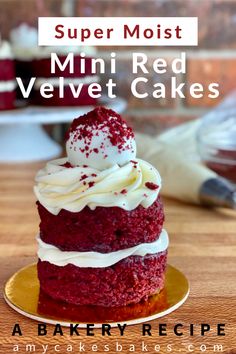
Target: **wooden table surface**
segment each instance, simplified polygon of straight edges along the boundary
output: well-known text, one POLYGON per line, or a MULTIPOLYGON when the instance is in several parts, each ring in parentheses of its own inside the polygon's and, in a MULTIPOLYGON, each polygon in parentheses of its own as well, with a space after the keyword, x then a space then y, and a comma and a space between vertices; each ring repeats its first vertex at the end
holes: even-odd
POLYGON ((4 284, 9 277, 21 267, 36 260, 36 247, 35 236, 38 230, 38 220, 32 188, 35 172, 43 165, 38 163, 23 165, 0 165, 0 284, 1 288, 0 301, 0 353, 13 353, 13 345, 19 345, 18 353, 26 353, 26 344, 35 344, 35 353, 43 353, 42 345, 48 345, 46 353, 56 353, 59 348, 61 353, 67 353, 67 350, 73 349, 73 353, 80 353, 79 345, 85 345, 84 350, 88 353, 96 350, 100 353, 104 352, 105 343, 110 346, 110 353, 116 352, 117 343, 122 345, 122 353, 126 353, 135 346, 135 352, 140 353, 147 349, 149 353, 157 352, 159 344, 161 353, 174 352, 189 352, 200 353, 204 351, 210 353, 219 351, 216 345, 222 345, 225 353, 236 353, 236 213, 228 210, 212 210, 183 204, 170 200, 164 200, 165 204, 166 220, 165 227, 170 234, 169 263, 177 267, 185 273, 189 280, 191 288, 190 296, 185 304, 177 310, 164 318, 150 322, 152 326, 152 336, 142 336, 141 325, 127 327, 124 336, 120 337, 118 329, 112 329, 111 336, 102 336, 99 329, 94 330, 95 336, 87 336, 86 331, 81 329, 79 337, 69 336, 68 329, 64 328, 64 336, 52 336, 53 326, 47 325, 48 333, 46 337, 37 337, 37 322, 31 321, 16 313, 5 304, 2 294, 4 284), (204 338, 200 334, 200 323, 206 323, 211 325, 212 330, 204 338), (178 323, 182 323, 184 327, 182 338, 173 334, 173 326, 178 323), (158 323, 167 323, 167 336, 158 336, 158 323), (12 335, 12 329, 16 322, 20 324, 23 333, 22 337, 12 335), (218 323, 226 323, 225 336, 217 336, 216 327, 218 323), (190 336, 188 329, 190 323, 194 324, 195 332, 194 336, 190 336), (148 346, 142 349, 142 343, 148 346))

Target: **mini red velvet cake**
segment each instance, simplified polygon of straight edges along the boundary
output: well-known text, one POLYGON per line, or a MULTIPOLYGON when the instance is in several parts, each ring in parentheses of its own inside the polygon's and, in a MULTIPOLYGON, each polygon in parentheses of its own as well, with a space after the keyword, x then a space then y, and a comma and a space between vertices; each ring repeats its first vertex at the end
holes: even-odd
POLYGON ((41 290, 52 298, 78 305, 94 305, 110 307, 117 307, 139 302, 158 292, 164 287, 165 271, 167 259, 168 236, 163 227, 164 218, 163 207, 159 197, 161 182, 160 175, 154 167, 145 161, 136 158, 136 146, 133 131, 117 113, 103 107, 99 107, 87 114, 74 120, 68 133, 66 147, 68 157, 49 162, 36 176, 35 191, 40 219, 38 275, 41 290))
POLYGON ((11 49, 9 43, 0 39, 0 110, 7 110, 12 109, 14 108, 15 96, 16 81, 15 80, 15 73, 13 57, 11 49))

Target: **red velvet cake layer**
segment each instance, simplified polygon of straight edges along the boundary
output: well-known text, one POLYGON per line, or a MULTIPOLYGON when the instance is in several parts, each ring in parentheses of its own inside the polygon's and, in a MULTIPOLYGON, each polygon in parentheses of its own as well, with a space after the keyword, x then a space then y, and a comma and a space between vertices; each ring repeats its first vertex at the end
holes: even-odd
POLYGON ((40 91, 36 90, 34 91, 33 98, 34 104, 38 105, 49 106, 82 106, 95 105, 97 101, 95 98, 91 98, 88 94, 88 85, 83 85, 82 89, 78 98, 74 97, 69 86, 65 86, 64 89, 64 98, 60 98, 59 95, 59 88, 57 87, 54 88, 53 97, 49 98, 45 98, 41 96, 40 91))
MULTIPOLYGON (((65 70, 61 71, 57 64, 56 66, 55 64, 55 73, 51 73, 51 59, 49 58, 35 59, 32 63, 32 70, 35 74, 35 76, 43 78, 54 77, 62 76, 65 77, 81 77, 93 75, 95 75, 91 73, 91 59, 93 58, 85 58, 85 73, 81 74, 80 56, 78 55, 74 55, 74 73, 69 73, 70 66, 66 64, 65 70)), ((58 56, 61 63, 63 64, 66 58, 66 56, 58 56)))
POLYGON ((66 302, 78 305, 88 305, 107 306, 111 307, 122 306, 132 303, 137 303, 142 300, 146 300, 151 295, 160 291, 164 286, 164 274, 166 266, 167 256, 167 251, 152 255, 146 255, 145 257, 135 256, 128 257, 112 266, 104 268, 80 268, 70 264, 64 267, 56 266, 47 262, 38 261, 38 273, 41 289, 54 299, 62 300, 66 302))
POLYGON ((152 242, 159 238, 162 228, 164 220, 164 215, 163 206, 159 197, 148 209, 140 206, 130 212, 118 207, 112 207, 108 208, 102 207, 97 207, 94 211, 86 207, 81 211, 73 213, 62 209, 58 215, 54 215, 49 212, 38 202, 38 209, 41 221, 40 226, 40 237, 45 242, 54 245, 60 249, 66 251, 95 251, 105 253, 127 248, 135 246, 141 243, 152 242))
POLYGON ((15 108, 14 103, 16 96, 15 91, 11 91, 7 92, 0 92, 0 110, 10 110, 15 108))
POLYGON ((1 59, 0 62, 0 81, 8 81, 15 80, 15 74, 14 63, 12 59, 1 59))
POLYGON ((40 289, 38 304, 38 312, 45 317, 51 316, 59 318, 67 322, 87 323, 89 319, 89 323, 107 323, 109 318, 109 323, 114 322, 122 322, 148 316, 152 313, 163 312, 168 306, 167 291, 164 289, 159 293, 153 296, 148 297, 147 301, 143 301, 125 306, 116 307, 89 305, 77 305, 62 301, 56 301, 40 289))

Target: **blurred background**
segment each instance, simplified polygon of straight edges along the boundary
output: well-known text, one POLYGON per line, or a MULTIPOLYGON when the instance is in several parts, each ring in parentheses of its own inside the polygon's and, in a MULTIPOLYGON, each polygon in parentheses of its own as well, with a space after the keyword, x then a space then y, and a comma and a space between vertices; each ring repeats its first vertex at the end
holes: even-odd
MULTIPOLYGON (((37 26, 37 16, 197 16, 199 20, 199 47, 183 48, 183 50, 187 49, 187 77, 182 80, 189 83, 200 82, 205 86, 210 82, 219 82, 221 94, 219 100, 236 87, 236 0, 106 0, 0 0, 0 29, 3 38, 9 38, 10 30, 24 22, 33 26, 37 26)), ((116 78, 119 95, 125 97, 128 102, 127 113, 138 128, 144 129, 149 133, 154 133, 161 126, 172 125, 179 121, 185 121, 200 116, 215 104, 217 100, 212 100, 205 96, 201 99, 194 99, 190 96, 185 99, 173 99, 169 98, 160 100, 149 98, 142 100, 133 97, 130 92, 128 83, 133 79, 126 51, 131 51, 135 48, 119 47, 113 49, 119 52, 118 72, 116 78)), ((153 58, 158 56, 170 59, 179 54, 181 48, 174 49, 170 48, 139 47, 140 51, 148 52, 151 64, 153 58)), ((152 82, 163 81, 167 86, 170 80, 171 72, 163 76, 154 75, 150 81, 150 92, 152 92, 152 82)), ((111 49, 101 47, 97 49, 105 54, 107 49, 109 54, 111 49)), ((101 77, 105 81, 106 77, 101 77)))

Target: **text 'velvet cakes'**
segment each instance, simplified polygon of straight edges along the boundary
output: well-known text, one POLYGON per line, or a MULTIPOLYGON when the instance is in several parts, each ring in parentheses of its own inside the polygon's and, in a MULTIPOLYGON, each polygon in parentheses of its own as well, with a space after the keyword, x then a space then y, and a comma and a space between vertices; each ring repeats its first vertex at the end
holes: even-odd
POLYGON ((136 146, 133 131, 117 113, 103 107, 99 107, 87 114, 74 120, 67 135, 66 149, 68 157, 51 161, 37 173, 35 191, 40 218, 38 274, 41 290, 54 299, 62 300, 78 305, 123 306, 141 301, 158 292, 164 287, 164 280, 167 257, 168 235, 162 227, 164 220, 163 207, 159 197, 161 182, 160 175, 154 167, 145 161, 136 158, 136 146))

